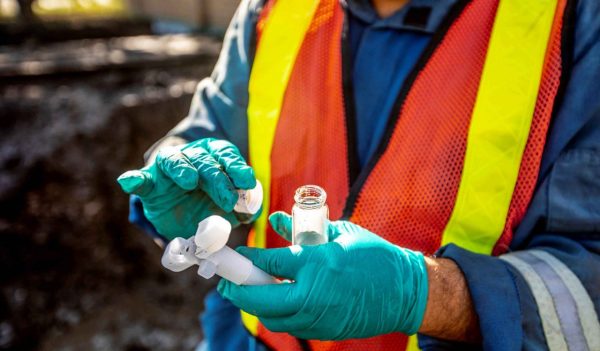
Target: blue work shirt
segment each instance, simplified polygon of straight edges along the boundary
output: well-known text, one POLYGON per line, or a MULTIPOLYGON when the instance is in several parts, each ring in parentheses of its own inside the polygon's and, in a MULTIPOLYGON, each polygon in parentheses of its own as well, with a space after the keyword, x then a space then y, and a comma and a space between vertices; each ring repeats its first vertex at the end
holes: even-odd
POLYGON ((381 19, 368 0, 358 0, 347 2, 349 33, 350 57, 352 72, 352 82, 354 95, 356 126, 356 148, 360 167, 364 166, 376 151, 401 88, 442 20, 456 0, 413 0, 410 4, 388 17, 381 19), (374 64, 373 57, 386 58, 374 64))
MULTIPOLYGON (((547 333, 548 308, 539 308, 540 289, 547 292, 546 306, 555 307, 555 320, 570 346, 578 347, 588 334, 581 332, 600 311, 600 97, 600 2, 596 0, 579 0, 570 18, 574 27, 574 36, 563 58, 571 61, 571 70, 565 73, 568 78, 557 101, 543 156, 537 187, 529 208, 515 234, 506 257, 517 257, 532 269, 526 272, 498 257, 476 254, 454 245, 446 245, 437 254, 454 260, 464 274, 478 318, 483 339, 482 347, 488 350, 548 349, 552 341, 547 333), (551 254, 561 265, 552 265, 532 254, 551 254), (574 293, 577 284, 581 285, 588 299, 574 293), (532 274, 543 284, 535 286, 532 274), (568 276, 575 284, 565 284, 568 276)), ((390 99, 395 99, 398 90, 441 18, 448 12, 449 0, 414 0, 398 13, 384 20, 375 17, 368 1, 348 0, 349 22, 351 27, 352 75, 357 115, 358 147, 361 164, 370 157, 390 113, 390 99), (404 20, 409 7, 431 7, 426 27, 408 28, 404 20)), ((262 6, 262 0, 243 0, 225 37, 221 55, 212 75, 199 84, 188 116, 168 134, 190 140, 208 137, 227 138, 238 146, 244 155, 248 156, 248 132, 247 127, 248 83, 252 61, 255 25, 262 6)), ((237 313, 215 313, 230 305, 217 294, 210 294, 203 320, 205 337, 215 350, 256 350, 260 345, 254 342, 227 336, 246 332, 237 313), (230 318, 227 323, 216 322, 212 318, 230 318)), ((481 348, 419 336, 419 345, 426 349, 477 349, 481 348)))

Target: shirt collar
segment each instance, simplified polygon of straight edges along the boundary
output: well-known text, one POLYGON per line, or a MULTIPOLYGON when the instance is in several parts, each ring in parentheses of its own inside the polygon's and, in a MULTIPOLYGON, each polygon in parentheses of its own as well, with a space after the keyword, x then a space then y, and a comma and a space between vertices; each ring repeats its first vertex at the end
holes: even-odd
POLYGON ((372 5, 370 0, 341 0, 343 5, 352 16, 374 27, 386 28, 417 31, 427 33, 434 33, 451 8, 457 0, 412 0, 399 10, 387 18, 381 19, 376 12, 372 5), (416 25, 412 19, 415 18, 415 13, 419 19, 423 13, 430 11, 425 25, 416 25))

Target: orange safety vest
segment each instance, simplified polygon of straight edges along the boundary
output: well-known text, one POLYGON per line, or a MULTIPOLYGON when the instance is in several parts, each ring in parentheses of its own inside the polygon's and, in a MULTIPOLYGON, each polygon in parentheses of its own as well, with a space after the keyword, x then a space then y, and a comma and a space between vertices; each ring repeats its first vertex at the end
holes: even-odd
MULTIPOLYGON (((523 217, 533 194, 556 95, 561 81, 562 63, 561 56, 563 15, 567 0, 542 0, 534 2, 519 0, 458 0, 407 79, 399 96, 376 154, 362 170, 358 170, 354 120, 353 89, 349 64, 344 11, 337 0, 278 0, 267 3, 257 24, 258 44, 250 80, 249 129, 250 161, 265 188, 265 208, 248 239, 251 246, 278 247, 289 245, 267 226, 267 214, 277 210, 291 211, 295 189, 304 184, 318 184, 327 191, 331 219, 347 219, 364 227, 397 245, 431 254, 445 244, 454 243, 474 252, 497 255, 506 251, 516 227, 523 217)), ((269 347, 279 350, 403 350, 407 348, 408 336, 398 333, 357 340, 330 342, 299 340, 287 334, 269 332, 252 315, 242 314, 245 325, 269 347)))

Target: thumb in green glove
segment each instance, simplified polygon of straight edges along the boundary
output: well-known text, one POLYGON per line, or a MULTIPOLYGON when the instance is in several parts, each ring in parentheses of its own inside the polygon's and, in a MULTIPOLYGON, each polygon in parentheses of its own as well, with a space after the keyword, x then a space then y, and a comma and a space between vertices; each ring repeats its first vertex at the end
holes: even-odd
MULTIPOLYGON (((392 332, 416 333, 422 323, 427 299, 428 289, 426 265, 422 254, 396 246, 363 228, 347 221, 330 222, 328 229, 330 243, 316 246, 295 246, 273 249, 255 249, 242 247, 237 250, 250 259, 257 266, 270 274, 289 279, 294 282, 274 285, 256 286, 239 286, 225 280, 219 282, 218 290, 223 297, 229 299, 239 308, 258 317, 269 330, 276 332, 286 332, 302 339, 338 340, 369 337, 392 332)), ((288 241, 291 237, 291 217, 278 211, 270 216, 271 226, 288 241)))

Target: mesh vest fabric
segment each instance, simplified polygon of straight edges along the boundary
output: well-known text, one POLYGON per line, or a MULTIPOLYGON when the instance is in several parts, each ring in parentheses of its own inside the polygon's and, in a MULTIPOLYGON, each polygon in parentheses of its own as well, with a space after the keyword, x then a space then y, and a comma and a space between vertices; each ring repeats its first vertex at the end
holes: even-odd
MULTIPOLYGON (((337 0, 321 0, 298 54, 285 94, 271 152, 270 212, 281 210, 289 212, 293 204, 292 195, 297 187, 306 184, 318 184, 327 191, 331 219, 345 217, 398 245, 431 254, 439 248, 444 230, 452 213, 460 183, 471 117, 498 3, 494 0, 478 0, 459 3, 447 29, 424 55, 412 78, 407 79, 408 88, 399 97, 398 115, 394 116, 377 161, 352 203, 349 157, 349 142, 353 136, 348 133, 343 89, 342 40, 344 14, 337 0)), ((562 17, 565 0, 559 2, 549 44, 531 128, 508 213, 505 228, 494 250, 494 254, 505 252, 515 229, 524 215, 534 190, 548 127, 561 76, 561 39, 562 17)), ((402 350, 406 348, 407 337, 399 332, 372 338, 337 342, 306 341, 312 350, 402 350)), ((303 346, 294 337, 281 333, 272 333, 259 324, 258 336, 269 347, 279 350, 300 350, 303 346)), ((266 230, 266 247, 279 247, 289 245, 270 229, 266 230)), ((269 12, 264 12, 259 21, 261 25, 268 19, 269 12)))
POLYGON ((494 256, 507 252, 515 230, 523 218, 534 193, 537 181, 548 130, 553 111, 555 101, 561 81, 562 69, 562 40, 563 18, 567 1, 563 0, 558 2, 553 27, 551 32, 545 59, 545 67, 540 85, 530 133, 523 156, 518 178, 510 205, 509 211, 503 232, 492 252, 494 256))
MULTIPOLYGON (((281 113, 286 118, 280 118, 276 130, 271 156, 271 208, 284 210, 289 213, 294 203, 293 194, 298 187, 307 184, 317 184, 327 190, 331 218, 340 218, 349 189, 347 161, 346 133, 342 89, 341 40, 331 40, 331 37, 341 38, 343 14, 336 1, 321 1, 302 44, 285 95, 281 113)), ((290 245, 273 232, 270 225, 267 230, 267 247, 277 247, 290 245)))

